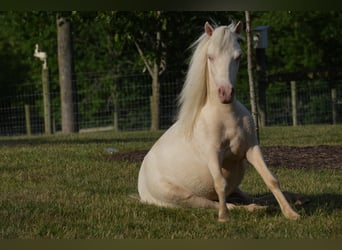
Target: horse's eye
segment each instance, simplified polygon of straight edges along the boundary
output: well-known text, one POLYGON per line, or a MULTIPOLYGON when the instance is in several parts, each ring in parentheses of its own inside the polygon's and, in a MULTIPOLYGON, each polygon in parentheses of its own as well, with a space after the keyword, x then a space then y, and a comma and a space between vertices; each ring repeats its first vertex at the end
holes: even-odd
POLYGON ((214 58, 212 57, 214 56, 208 55, 208 59, 211 61, 213 61, 214 58))

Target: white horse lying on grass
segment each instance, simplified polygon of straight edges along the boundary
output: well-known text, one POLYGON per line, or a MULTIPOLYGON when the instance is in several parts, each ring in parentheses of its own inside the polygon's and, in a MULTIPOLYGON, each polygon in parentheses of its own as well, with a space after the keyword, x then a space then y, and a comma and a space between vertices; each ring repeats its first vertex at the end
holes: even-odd
MULTIPOLYGON (((140 200, 147 203, 168 207, 180 207, 185 206, 214 208, 218 209, 218 221, 226 221, 228 210, 237 206, 227 203, 227 197, 234 193, 238 193, 247 199, 247 195, 241 192, 238 188, 243 178, 246 160, 253 165, 275 197, 279 204, 282 212, 287 218, 296 219, 300 217, 291 207, 280 189, 278 181, 271 173, 265 163, 256 137, 253 119, 248 111, 234 96, 234 85, 242 53, 239 42, 242 24, 240 23, 214 28, 207 22, 204 28, 205 32, 195 43, 196 48, 191 61, 185 84, 180 96, 180 108, 177 121, 159 139, 144 158, 138 177, 138 188, 140 200)), ((252 210, 255 204, 251 204, 246 208, 252 210)))

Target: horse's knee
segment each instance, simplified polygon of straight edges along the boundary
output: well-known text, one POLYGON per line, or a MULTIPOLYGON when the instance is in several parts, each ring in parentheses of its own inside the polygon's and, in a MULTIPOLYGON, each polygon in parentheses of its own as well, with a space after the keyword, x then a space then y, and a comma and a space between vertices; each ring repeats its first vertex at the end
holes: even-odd
POLYGON ((266 183, 267 186, 270 190, 279 189, 280 185, 278 180, 276 178, 272 176, 266 183))
POLYGON ((223 178, 216 178, 214 181, 214 186, 215 190, 218 195, 221 193, 225 193, 227 192, 227 188, 228 188, 226 179, 222 177, 223 178))

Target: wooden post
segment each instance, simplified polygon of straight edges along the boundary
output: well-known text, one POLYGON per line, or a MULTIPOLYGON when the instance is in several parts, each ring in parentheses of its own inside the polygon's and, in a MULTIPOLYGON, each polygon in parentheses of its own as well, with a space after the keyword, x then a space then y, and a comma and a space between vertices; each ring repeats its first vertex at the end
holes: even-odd
POLYGON ((331 90, 332 107, 332 123, 335 124, 337 123, 337 92, 335 87, 334 86, 331 90))
POLYGON ((25 114, 26 130, 26 134, 29 136, 31 136, 31 127, 30 112, 30 106, 26 104, 25 103, 24 109, 25 107, 25 114))
POLYGON ((115 111, 113 113, 113 128, 115 132, 118 132, 119 131, 118 126, 118 113, 119 112, 115 111))
POLYGON ((71 24, 68 18, 61 16, 57 14, 57 39, 58 59, 59 77, 61 97, 62 130, 63 133, 69 133, 78 132, 79 129, 78 118, 77 97, 76 84, 74 77, 73 67, 72 46, 71 24))
POLYGON ((245 11, 246 23, 247 43, 247 55, 248 65, 247 63, 249 82, 250 96, 251 110, 256 129, 256 131, 258 142, 259 140, 259 131, 258 118, 258 114, 256 106, 256 102, 254 84, 253 72, 252 53, 252 42, 250 20, 250 16, 249 11, 245 11))
POLYGON ((296 81, 291 81, 291 98, 292 114, 292 122, 293 126, 297 126, 298 125, 297 118, 297 94, 296 81))
POLYGON ((44 112, 44 128, 45 134, 51 134, 51 107, 49 79, 49 71, 47 67, 43 67, 42 70, 42 78, 43 92, 44 112))
POLYGON ((52 133, 55 134, 56 132, 56 123, 55 118, 56 117, 52 116, 52 133))
POLYGON ((114 131, 117 132, 119 131, 118 115, 118 100, 116 96, 114 99, 114 111, 113 115, 114 121, 113 120, 114 124, 113 122, 114 131))

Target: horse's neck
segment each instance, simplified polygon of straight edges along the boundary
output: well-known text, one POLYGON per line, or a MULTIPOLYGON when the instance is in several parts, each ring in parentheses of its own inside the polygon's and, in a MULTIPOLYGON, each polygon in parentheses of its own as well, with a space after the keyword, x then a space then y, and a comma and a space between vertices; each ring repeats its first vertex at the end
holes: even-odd
POLYGON ((204 107, 206 109, 211 113, 213 114, 213 118, 216 120, 236 119, 239 114, 238 100, 233 100, 231 103, 227 104, 223 104, 219 101, 211 99, 207 99, 207 101, 204 107))

